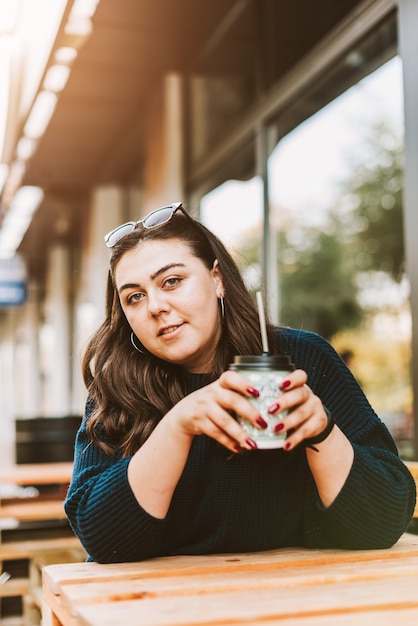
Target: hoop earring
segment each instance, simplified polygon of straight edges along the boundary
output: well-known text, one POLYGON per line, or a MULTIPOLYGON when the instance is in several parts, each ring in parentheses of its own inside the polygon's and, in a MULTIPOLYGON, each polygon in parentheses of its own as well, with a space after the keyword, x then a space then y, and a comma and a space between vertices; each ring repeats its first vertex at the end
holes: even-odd
POLYGON ((221 314, 222 319, 224 320, 225 316, 225 307, 224 298, 222 295, 219 299, 220 308, 221 314))
POLYGON ((144 354, 143 350, 139 349, 135 342, 135 336, 133 332, 131 332, 130 339, 131 343, 133 346, 139 353, 144 354))

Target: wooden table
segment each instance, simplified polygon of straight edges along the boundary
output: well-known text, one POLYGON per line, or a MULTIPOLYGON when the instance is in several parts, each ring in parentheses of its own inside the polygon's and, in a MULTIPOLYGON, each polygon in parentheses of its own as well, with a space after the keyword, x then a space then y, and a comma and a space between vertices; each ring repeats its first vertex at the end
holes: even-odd
POLYGON ((63 503, 67 489, 71 479, 73 468, 73 463, 47 463, 43 464, 29 464, 15 465, 8 467, 0 468, 0 486, 9 484, 21 487, 30 485, 48 487, 48 493, 33 497, 3 497, 0 489, 0 530, 4 525, 1 520, 8 520, 18 522, 27 522, 65 519, 63 503))
MULTIPOLYGON (((27 500, 17 503, 0 506, 0 519, 14 520, 16 523, 21 522, 30 522, 50 520, 61 520, 66 518, 62 499, 58 500, 38 500, 38 498, 34 498, 33 501, 27 500)), ((0 523, 0 528, 3 526, 0 523)))
POLYGON ((62 463, 17 464, 5 467, 0 467, 0 483, 11 483, 17 485, 35 485, 58 484, 69 484, 72 475, 73 467, 73 462, 64 462, 62 463))
POLYGON ((59 463, 18 464, 0 468, 0 571, 10 572, 10 579, 0 586, 0 598, 11 597, 22 597, 22 623, 39 623, 41 587, 41 568, 44 564, 83 561, 86 555, 79 542, 70 532, 63 505, 66 492, 72 476, 73 463, 59 463), (27 488, 36 486, 36 490, 27 488), (32 619, 36 614, 37 620, 32 619))
POLYGON ((418 536, 405 534, 395 546, 388 550, 359 551, 287 549, 255 553, 221 555, 168 557, 133 563, 103 565, 95 563, 53 565, 43 568, 43 626, 113 626, 118 623, 127 626, 184 626, 240 624, 290 626, 359 626, 374 624, 381 626, 416 626, 418 622, 418 536))

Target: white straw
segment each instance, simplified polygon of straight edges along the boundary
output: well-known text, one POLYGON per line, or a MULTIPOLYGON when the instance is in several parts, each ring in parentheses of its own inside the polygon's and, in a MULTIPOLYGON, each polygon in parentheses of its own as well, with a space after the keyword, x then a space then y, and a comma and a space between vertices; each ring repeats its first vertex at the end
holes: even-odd
POLYGON ((267 354, 269 353, 269 349, 267 335, 266 325, 262 295, 260 291, 256 293, 258 309, 260 324, 261 336, 262 340, 263 352, 267 354))

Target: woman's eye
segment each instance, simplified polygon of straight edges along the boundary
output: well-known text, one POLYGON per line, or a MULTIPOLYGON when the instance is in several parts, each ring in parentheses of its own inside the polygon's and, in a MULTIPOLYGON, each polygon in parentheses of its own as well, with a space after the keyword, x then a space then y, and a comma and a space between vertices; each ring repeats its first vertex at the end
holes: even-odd
POLYGON ((139 292, 135 292, 137 293, 130 294, 128 298, 127 299, 128 304, 136 303, 137 302, 141 300, 144 296, 145 295, 139 292))
POLYGON ((181 278, 177 277, 169 277, 171 278, 167 278, 164 282, 164 287, 174 287, 178 285, 182 280, 181 278))

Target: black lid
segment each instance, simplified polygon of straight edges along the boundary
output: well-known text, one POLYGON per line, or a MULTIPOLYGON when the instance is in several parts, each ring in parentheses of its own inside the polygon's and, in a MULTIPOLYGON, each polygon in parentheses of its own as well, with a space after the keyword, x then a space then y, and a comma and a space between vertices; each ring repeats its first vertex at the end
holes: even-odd
POLYGON ((278 355, 260 354, 258 355, 236 355, 231 366, 233 370, 235 365, 240 369, 261 369, 282 370, 291 371, 295 369, 295 367, 291 360, 290 356, 286 355, 278 355))

